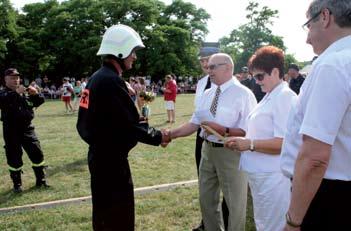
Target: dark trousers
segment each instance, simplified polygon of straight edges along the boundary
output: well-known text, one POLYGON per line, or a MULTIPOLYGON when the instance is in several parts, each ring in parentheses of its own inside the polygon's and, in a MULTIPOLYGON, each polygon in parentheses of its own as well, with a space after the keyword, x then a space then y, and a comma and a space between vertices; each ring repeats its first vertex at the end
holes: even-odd
POLYGON ((331 180, 324 179, 322 182, 320 187, 311 203, 303 221, 301 228, 302 231, 308 231, 313 230, 323 231, 346 230, 351 230, 350 207, 351 209, 351 181, 347 181, 331 180))
MULTIPOLYGON (((134 213, 134 197, 133 184, 129 164, 127 159, 122 159, 112 163, 111 161, 97 161, 92 158, 89 162, 89 169, 91 176, 92 208, 92 215, 93 231, 114 231, 118 230, 129 231, 134 231, 135 216, 134 213)), ((105 153, 94 153, 95 156, 103 156, 105 153)))
POLYGON ((33 125, 22 126, 4 123, 3 126, 3 134, 5 145, 5 151, 8 165, 11 167, 16 169, 22 167, 23 163, 22 158, 23 153, 22 148, 23 147, 32 163, 36 164, 40 164, 44 159, 42 149, 41 151, 40 143, 35 133, 33 125))
MULTIPOLYGON (((199 136, 201 129, 198 129, 196 139, 195 156, 196 163, 197 167, 197 172, 199 177, 199 169, 201 158, 201 152, 202 146, 204 139, 203 139, 199 136)), ((222 205, 222 212, 224 224, 225 230, 227 230, 228 226, 229 209, 228 208, 226 203, 225 198, 223 198, 222 205)))

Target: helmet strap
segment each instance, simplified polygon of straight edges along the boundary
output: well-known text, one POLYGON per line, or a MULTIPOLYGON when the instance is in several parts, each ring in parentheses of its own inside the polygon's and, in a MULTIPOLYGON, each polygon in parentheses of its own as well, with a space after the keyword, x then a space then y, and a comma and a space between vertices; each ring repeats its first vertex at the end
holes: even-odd
POLYGON ((118 73, 121 75, 124 70, 126 70, 125 63, 124 65, 124 60, 116 57, 112 55, 108 55, 104 57, 103 60, 104 63, 109 63, 113 65, 118 73))
POLYGON ((119 58, 116 58, 117 63, 118 63, 122 70, 123 71, 127 70, 126 69, 126 67, 124 63, 124 60, 119 58))

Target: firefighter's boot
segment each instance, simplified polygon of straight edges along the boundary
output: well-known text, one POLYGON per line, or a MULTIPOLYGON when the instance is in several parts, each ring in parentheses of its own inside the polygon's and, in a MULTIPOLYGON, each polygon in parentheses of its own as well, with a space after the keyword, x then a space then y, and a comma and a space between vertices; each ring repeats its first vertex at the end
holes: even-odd
POLYGON ((22 183, 21 176, 22 172, 21 170, 15 171, 10 170, 10 176, 13 182, 13 190, 15 193, 19 193, 22 192, 22 183))
POLYGON ((49 187, 49 186, 46 181, 44 169, 46 167, 42 166, 37 166, 39 167, 32 167, 34 171, 36 179, 36 187, 49 187))

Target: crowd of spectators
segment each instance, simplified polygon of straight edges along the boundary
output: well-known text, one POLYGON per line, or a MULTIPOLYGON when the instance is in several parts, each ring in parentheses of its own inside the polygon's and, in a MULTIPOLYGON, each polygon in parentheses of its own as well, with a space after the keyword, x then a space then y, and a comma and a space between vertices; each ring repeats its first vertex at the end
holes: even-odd
MULTIPOLYGON (((23 80, 24 85, 30 85, 34 87, 45 96, 46 99, 60 99, 63 93, 62 82, 59 83, 53 82, 45 75, 43 78, 38 77, 34 80, 30 82, 27 79, 23 80)), ((152 92, 156 95, 164 95, 162 89, 164 85, 164 80, 160 80, 156 82, 151 80, 151 76, 133 76, 129 78, 129 83, 132 88, 135 89, 136 95, 142 91, 152 92)), ((175 76, 174 80, 177 82, 177 93, 195 93, 196 88, 198 80, 202 77, 196 77, 188 76, 184 77, 180 76, 175 76)), ((256 86, 252 77, 248 72, 247 67, 243 67, 240 73, 235 74, 235 77, 246 86, 253 90, 256 97, 260 101, 264 94, 259 93, 259 86, 256 86)), ((284 76, 284 80, 293 85, 291 79, 294 79, 294 72, 292 75, 290 69, 295 69, 297 73, 298 79, 302 83, 305 76, 299 73, 296 64, 291 64, 289 67, 289 72, 284 76)), ((75 87, 77 82, 81 83, 84 87, 86 84, 86 78, 77 79, 73 77, 64 77, 69 79, 70 84, 75 87)), ((299 88, 301 84, 297 84, 300 85, 294 88, 299 88)), ((290 86, 295 91, 297 90, 290 86)))
MULTIPOLYGON (((31 86, 35 88, 42 94, 43 94, 46 99, 61 99, 63 92, 64 91, 62 82, 57 83, 52 81, 45 75, 43 78, 39 77, 35 78, 36 79, 32 81, 28 81, 28 79, 25 79, 21 80, 25 87, 26 86, 31 86)), ((75 78, 71 77, 72 78, 66 77, 64 77, 69 79, 70 85, 71 83, 74 89, 77 85, 82 85, 83 89, 85 86, 87 81, 86 78, 82 78, 79 80, 75 78)), ((2 89, 3 87, 2 85, 0 88, 2 89)), ((74 98, 73 95, 72 98, 74 98)))

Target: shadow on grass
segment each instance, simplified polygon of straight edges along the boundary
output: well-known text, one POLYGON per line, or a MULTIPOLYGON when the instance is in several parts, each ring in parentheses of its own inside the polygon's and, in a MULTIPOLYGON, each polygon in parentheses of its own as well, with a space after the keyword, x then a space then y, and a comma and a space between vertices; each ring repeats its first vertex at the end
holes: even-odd
POLYGON ((81 167, 87 165, 87 159, 85 158, 83 158, 67 164, 63 165, 53 166, 49 166, 47 170, 46 171, 48 176, 52 176, 56 174, 61 172, 70 173, 77 172, 81 172, 81 167))
MULTIPOLYGON (((58 173, 63 172, 71 174, 82 171, 82 167, 87 165, 87 161, 86 158, 82 158, 73 162, 57 166, 52 167, 52 165, 49 166, 46 171, 48 178, 58 173)), ((25 189, 20 193, 17 193, 13 192, 12 188, 9 188, 8 190, 0 192, 0 208, 3 207, 2 204, 9 201, 14 200, 24 195, 24 194, 31 193, 35 191, 42 191, 53 190, 54 188, 55 187, 51 186, 47 188, 43 187, 39 187, 39 188, 34 185, 32 187, 25 189)))
POLYGON ((1 204, 10 200, 12 200, 20 197, 27 193, 31 193, 37 191, 45 191, 53 189, 51 186, 46 188, 47 187, 36 187, 34 184, 32 187, 25 189, 21 192, 19 193, 15 193, 12 188, 7 190, 0 193, 0 208, 4 207, 1 204))
POLYGON ((166 113, 152 113, 151 116, 157 116, 166 115, 166 113))
POLYGON ((42 114, 39 116, 36 117, 45 118, 61 118, 77 116, 77 113, 69 113, 67 114, 64 113, 60 114, 42 114))

